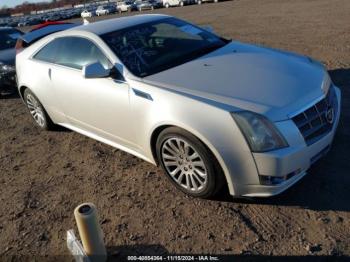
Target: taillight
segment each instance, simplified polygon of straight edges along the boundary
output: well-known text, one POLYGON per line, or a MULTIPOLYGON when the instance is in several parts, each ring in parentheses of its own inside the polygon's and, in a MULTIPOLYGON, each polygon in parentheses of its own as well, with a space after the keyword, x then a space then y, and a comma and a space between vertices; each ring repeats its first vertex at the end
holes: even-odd
POLYGON ((24 46, 23 42, 24 43, 22 39, 18 38, 20 39, 17 39, 16 46, 15 45, 16 54, 19 54, 22 50, 23 52, 24 47, 23 44, 24 46))

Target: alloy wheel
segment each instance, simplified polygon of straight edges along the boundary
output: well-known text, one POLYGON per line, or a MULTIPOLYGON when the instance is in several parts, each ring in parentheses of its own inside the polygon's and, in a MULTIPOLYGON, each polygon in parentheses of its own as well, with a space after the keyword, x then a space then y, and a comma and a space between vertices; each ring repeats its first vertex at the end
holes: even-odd
POLYGON ((161 158, 164 165, 168 173, 175 182, 182 187, 187 190, 191 192, 196 193, 203 191, 206 187, 208 180, 207 169, 202 158, 193 146, 192 146, 186 141, 180 138, 176 137, 172 137, 167 139, 163 144, 161 150, 161 158))
POLYGON ((30 94, 29 93, 26 97, 26 100, 27 106, 32 116, 36 122, 40 127, 44 127, 46 122, 45 117, 43 110, 40 105, 36 98, 30 94))

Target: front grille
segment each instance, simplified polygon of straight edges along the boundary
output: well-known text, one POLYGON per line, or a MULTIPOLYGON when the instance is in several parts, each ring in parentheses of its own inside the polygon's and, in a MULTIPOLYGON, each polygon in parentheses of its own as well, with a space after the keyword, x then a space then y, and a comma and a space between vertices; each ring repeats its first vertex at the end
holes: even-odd
POLYGON ((302 135, 307 145, 310 145, 316 142, 324 136, 331 131, 332 128, 337 115, 337 99, 334 88, 331 86, 325 98, 318 102, 301 113, 297 115, 292 118, 293 122, 295 123, 302 135), (330 121, 330 118, 327 119, 327 113, 331 107, 334 110, 333 121, 330 121))

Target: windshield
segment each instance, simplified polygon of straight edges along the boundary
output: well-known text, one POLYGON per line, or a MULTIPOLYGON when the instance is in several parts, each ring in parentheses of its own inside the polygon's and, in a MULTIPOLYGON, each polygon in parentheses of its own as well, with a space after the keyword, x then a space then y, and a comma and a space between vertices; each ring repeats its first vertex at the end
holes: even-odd
POLYGON ((15 47, 17 40, 21 35, 22 34, 20 31, 13 29, 2 29, 4 30, 0 30, 0 50, 2 50, 11 49, 15 47))
POLYGON ((197 58, 224 46, 228 41, 221 38, 207 31, 178 19, 172 18, 166 18, 157 21, 135 26, 103 35, 102 36, 103 39, 115 53, 130 72, 139 77, 143 77, 160 72, 187 62, 197 58))

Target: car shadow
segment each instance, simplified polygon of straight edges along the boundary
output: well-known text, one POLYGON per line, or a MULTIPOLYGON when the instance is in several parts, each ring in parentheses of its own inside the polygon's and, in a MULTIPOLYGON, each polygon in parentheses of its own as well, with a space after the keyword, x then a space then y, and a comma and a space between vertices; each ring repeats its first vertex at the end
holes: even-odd
POLYGON ((269 205, 290 206, 298 206, 307 209, 319 211, 350 211, 349 201, 350 197, 350 123, 350 69, 342 69, 330 70, 329 72, 334 84, 340 88, 342 93, 341 114, 340 120, 331 150, 326 156, 318 161, 308 170, 308 174, 296 184, 286 191, 279 195, 268 198, 232 198, 226 189, 212 200, 219 201, 249 204, 269 205))

